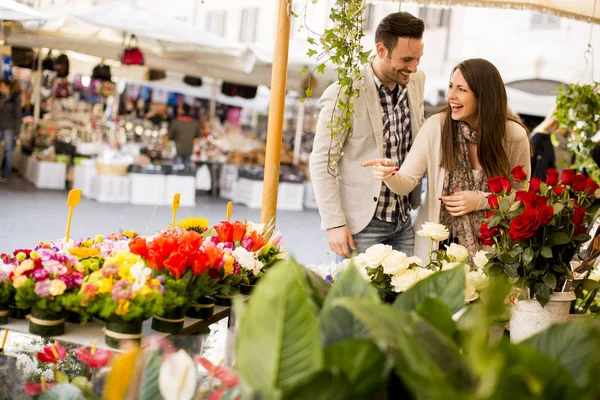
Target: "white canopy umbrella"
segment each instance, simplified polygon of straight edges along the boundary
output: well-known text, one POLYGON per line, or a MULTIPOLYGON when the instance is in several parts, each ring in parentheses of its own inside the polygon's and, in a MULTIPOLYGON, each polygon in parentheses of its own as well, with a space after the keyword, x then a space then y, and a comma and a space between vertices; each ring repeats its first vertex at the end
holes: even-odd
POLYGON ((32 9, 13 0, 0 0, 0 20, 23 20, 36 19, 40 17, 40 13, 32 9))
POLYGON ((414 3, 428 5, 457 6, 468 6, 498 8, 525 9, 552 14, 559 16, 595 23, 600 23, 600 0, 366 0, 370 3, 385 1, 408 3, 414 3))

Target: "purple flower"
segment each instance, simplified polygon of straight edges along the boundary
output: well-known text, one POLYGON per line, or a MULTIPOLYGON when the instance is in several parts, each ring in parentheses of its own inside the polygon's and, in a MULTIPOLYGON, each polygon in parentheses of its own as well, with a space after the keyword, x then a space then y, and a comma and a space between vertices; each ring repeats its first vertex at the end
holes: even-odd
POLYGON ((165 280, 164 276, 160 275, 156 278, 156 279, 161 282, 161 284, 165 282, 165 280))
POLYGON ((165 291, 165 289, 163 285, 161 284, 159 287, 159 288, 161 295, 164 295, 165 291))
POLYGON ((83 274, 82 274, 78 272, 72 272, 72 276, 73 283, 76 287, 80 288, 82 285, 84 278, 83 274))
POLYGON ((241 244, 241 246, 246 250, 250 252, 252 248, 254 245, 254 241, 251 237, 247 236, 246 236, 242 239, 241 244))
POLYGON ((47 270, 46 269, 41 267, 36 267, 38 268, 35 268, 32 274, 35 281, 41 281, 45 280, 49 278, 49 274, 47 270))
POLYGON ((71 288, 73 285, 73 279, 68 275, 62 275, 58 277, 58 279, 63 281, 65 284, 67 288, 67 290, 71 288))
POLYGON ((43 261, 42 264, 48 273, 53 277, 59 276, 67 273, 68 271, 67 267, 62 264, 62 263, 56 260, 51 259, 49 260, 43 261))
POLYGON ((43 281, 40 281, 35 284, 34 291, 38 297, 43 298, 50 297, 50 294, 49 290, 51 285, 51 280, 47 279, 43 281))
POLYGON ((327 275, 326 277, 326 281, 330 282, 331 284, 333 277, 331 275, 327 275))
POLYGON ((130 299, 132 292, 132 287, 130 282, 126 280, 121 280, 114 284, 111 294, 114 302, 117 302, 122 299, 130 299))

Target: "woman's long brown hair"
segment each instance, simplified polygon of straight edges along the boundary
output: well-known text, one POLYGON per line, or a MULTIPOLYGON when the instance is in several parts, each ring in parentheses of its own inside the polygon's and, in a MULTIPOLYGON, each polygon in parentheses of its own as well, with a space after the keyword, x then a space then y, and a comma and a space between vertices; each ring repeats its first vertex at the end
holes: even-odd
MULTIPOLYGON (((457 69, 461 71, 469 87, 477 99, 480 141, 477 152, 478 159, 487 177, 502 176, 508 177, 510 172, 508 156, 506 149, 507 120, 515 120, 508 115, 506 90, 500 74, 496 67, 485 59, 470 59, 459 63, 452 71, 452 75, 457 69)), ((456 163, 456 156, 455 138, 459 133, 459 122, 453 120, 449 104, 442 112, 445 113, 442 129, 442 153, 441 166, 448 171, 453 171, 456 163)))

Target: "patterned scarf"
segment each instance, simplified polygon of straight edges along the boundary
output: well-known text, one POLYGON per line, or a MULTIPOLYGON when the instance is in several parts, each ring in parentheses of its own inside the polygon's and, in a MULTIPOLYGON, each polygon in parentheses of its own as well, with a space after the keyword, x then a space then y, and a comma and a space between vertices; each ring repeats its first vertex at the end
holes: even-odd
MULTIPOLYGON (((460 122, 459 127, 459 131, 455 138, 455 154, 457 158, 454 170, 445 175, 443 190, 443 196, 448 196, 452 193, 465 190, 481 191, 486 192, 488 191, 487 179, 482 170, 477 179, 474 176, 470 161, 469 154, 468 143, 479 143, 479 134, 473 130, 465 122, 460 122)), ((440 223, 446 226, 454 240, 468 249, 471 258, 479 249, 478 236, 479 228, 485 218, 486 212, 485 210, 478 211, 457 217, 452 216, 442 204, 440 215, 440 223)))

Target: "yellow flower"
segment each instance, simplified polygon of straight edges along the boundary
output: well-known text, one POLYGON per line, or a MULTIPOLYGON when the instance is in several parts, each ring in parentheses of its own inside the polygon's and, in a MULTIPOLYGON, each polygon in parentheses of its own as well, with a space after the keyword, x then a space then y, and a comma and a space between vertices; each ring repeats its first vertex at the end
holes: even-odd
POLYGON ((100 255, 100 250, 96 248, 79 247, 77 248, 71 248, 67 251, 71 254, 80 259, 95 257, 100 255))
POLYGON ((39 255, 35 250, 30 252, 30 258, 34 260, 38 259, 39 257, 39 255))
POLYGON ((130 239, 134 237, 134 236, 137 232, 134 230, 130 230, 126 231, 123 231, 122 234, 130 239))
POLYGON ((16 290, 17 289, 23 285, 27 280, 28 278, 24 276, 17 276, 13 281, 13 286, 16 290))
POLYGON ((228 255, 225 255, 224 258, 225 258, 225 262, 223 266, 224 272, 224 277, 226 277, 233 274, 234 270, 234 264, 233 266, 234 258, 228 255))
POLYGON ((79 273, 85 274, 87 272, 87 268, 82 264, 83 263, 77 262, 74 267, 76 271, 81 272, 79 273))
POLYGON ((114 256, 106 260, 106 263, 111 264, 115 264, 119 266, 119 277, 126 279, 131 279, 132 277, 130 272, 130 268, 137 263, 142 261, 142 258, 138 255, 136 255, 127 251, 120 251, 114 256))
POLYGON ((208 221, 204 218, 198 217, 196 218, 186 218, 182 221, 178 221, 177 224, 181 229, 195 231, 201 234, 208 225, 208 221))
POLYGON ((96 243, 99 243, 103 241, 104 239, 103 235, 96 235, 95 240, 96 243))
POLYGON ((152 279, 150 283, 150 285, 157 287, 159 287, 161 283, 160 282, 158 279, 152 279))
POLYGON ((127 314, 129 310, 130 302, 129 300, 124 299, 120 299, 118 302, 118 306, 116 311, 114 312, 118 315, 123 316, 127 314))
POLYGON ((152 289, 149 287, 145 285, 138 291, 133 294, 133 298, 137 297, 138 295, 141 296, 148 296, 152 294, 152 289))
POLYGON ((18 276, 22 275, 25 272, 34 269, 35 265, 33 261, 34 260, 29 259, 22 262, 16 267, 15 271, 15 275, 18 276))
POLYGON ((98 281, 98 293, 103 294, 103 293, 107 293, 111 291, 113 286, 112 279, 110 278, 103 278, 98 281))
POLYGON ((53 279, 50 286, 49 291, 52 296, 58 296, 63 294, 67 287, 66 286, 65 282, 59 279, 53 279))
POLYGON ((93 246, 94 242, 93 240, 89 239, 81 242, 81 247, 89 248, 93 246))
POLYGON ((24 261, 26 258, 27 257, 25 253, 24 252, 20 252, 18 253, 17 253, 16 257, 17 261, 24 261))

